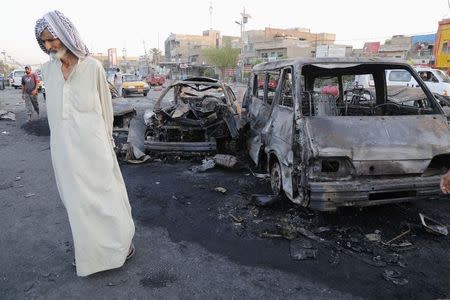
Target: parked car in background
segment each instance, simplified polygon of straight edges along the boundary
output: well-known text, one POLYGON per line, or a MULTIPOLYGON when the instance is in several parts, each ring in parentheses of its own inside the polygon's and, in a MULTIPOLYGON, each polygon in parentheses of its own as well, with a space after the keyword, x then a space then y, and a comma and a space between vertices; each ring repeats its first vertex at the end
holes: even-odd
POLYGON ((446 73, 441 70, 431 68, 427 67, 415 67, 415 69, 418 73, 421 78, 432 92, 445 97, 450 100, 450 78, 446 73))
POLYGON ((372 59, 368 61, 348 58, 338 59, 311 59, 282 60, 256 65, 253 69, 247 92, 242 105, 243 122, 246 133, 248 154, 256 165, 270 173, 272 191, 277 195, 284 195, 293 202, 318 210, 329 211, 346 206, 366 206, 424 199, 440 194, 439 182, 441 172, 450 169, 450 128, 441 106, 413 68, 405 64, 372 59), (350 90, 345 89, 344 82, 357 75, 372 75, 374 86, 370 91, 358 85, 350 90), (413 88, 405 86, 388 86, 387 82, 399 80, 403 82, 417 82, 413 88), (341 91, 337 95, 325 92, 322 87, 331 83, 341 91), (273 92, 269 80, 276 80, 276 87, 273 92))
POLYGON ((20 88, 22 84, 22 78, 25 74, 25 70, 23 69, 17 69, 12 72, 11 73, 11 82, 10 80, 11 86, 12 86, 16 89, 20 88))
POLYGON ((139 79, 136 75, 132 74, 123 74, 122 79, 123 77, 122 92, 123 97, 127 97, 128 95, 135 94, 143 94, 144 98, 148 93, 150 89, 149 85, 143 81, 139 79))
POLYGON ((405 70, 399 69, 394 69, 392 70, 387 70, 386 73, 386 82, 387 86, 402 86, 413 87, 417 87, 419 86, 417 82, 410 72, 405 70))
POLYGON ((4 83, 5 79, 4 74, 0 73, 0 90, 3 90, 5 87, 5 81, 4 83))
POLYGON ((160 86, 164 85, 166 79, 164 75, 150 75, 152 76, 147 76, 146 81, 147 79, 147 83, 151 86, 160 86))
POLYGON ((39 84, 38 91, 42 93, 44 100, 46 100, 46 94, 45 81, 44 83, 43 79, 41 75, 39 75, 39 84))

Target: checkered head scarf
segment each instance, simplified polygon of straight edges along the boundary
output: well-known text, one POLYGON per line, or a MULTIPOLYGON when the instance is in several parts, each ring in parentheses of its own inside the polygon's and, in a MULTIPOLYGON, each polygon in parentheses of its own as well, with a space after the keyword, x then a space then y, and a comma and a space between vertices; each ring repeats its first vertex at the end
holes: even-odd
POLYGON ((83 42, 77 30, 71 21, 60 12, 56 10, 46 13, 41 19, 37 20, 35 27, 35 35, 38 43, 40 47, 45 53, 49 54, 43 42, 40 37, 41 33, 47 28, 54 38, 59 38, 64 45, 75 55, 79 58, 84 58, 89 55, 89 50, 83 42))

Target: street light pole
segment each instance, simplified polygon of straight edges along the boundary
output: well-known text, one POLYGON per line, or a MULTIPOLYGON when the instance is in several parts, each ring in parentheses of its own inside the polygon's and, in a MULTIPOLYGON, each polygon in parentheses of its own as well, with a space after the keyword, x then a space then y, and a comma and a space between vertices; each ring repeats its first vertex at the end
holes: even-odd
POLYGON ((241 51, 240 55, 241 75, 241 81, 244 81, 244 69, 245 61, 244 63, 245 49, 244 35, 245 29, 245 25, 248 21, 248 20, 251 16, 245 12, 245 8, 244 6, 240 21, 241 22, 235 21, 236 24, 240 25, 241 37, 241 51))

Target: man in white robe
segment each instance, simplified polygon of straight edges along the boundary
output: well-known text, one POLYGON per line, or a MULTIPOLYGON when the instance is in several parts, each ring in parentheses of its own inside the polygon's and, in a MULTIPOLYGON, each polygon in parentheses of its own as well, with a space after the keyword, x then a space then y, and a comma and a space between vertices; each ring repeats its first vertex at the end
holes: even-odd
POLYGON ((113 112, 110 92, 103 67, 100 62, 89 56, 89 52, 72 23, 60 12, 52 11, 36 22, 35 35, 42 50, 51 56, 51 60, 43 65, 42 72, 46 84, 47 100, 46 104, 49 124, 51 132, 50 142, 53 167, 60 196, 66 208, 72 232, 74 243, 77 276, 85 276, 102 271, 121 267, 134 253, 133 238, 135 230, 126 189, 113 148, 114 143, 112 137, 113 112))

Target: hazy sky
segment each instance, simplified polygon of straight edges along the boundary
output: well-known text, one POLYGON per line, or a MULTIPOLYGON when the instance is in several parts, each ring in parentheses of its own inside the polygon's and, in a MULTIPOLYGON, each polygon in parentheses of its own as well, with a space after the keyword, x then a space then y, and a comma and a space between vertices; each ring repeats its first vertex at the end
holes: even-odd
MULTIPOLYGON (((4 50, 10 55, 23 64, 33 64, 43 62, 48 59, 38 46, 34 36, 34 22, 47 11, 58 9, 72 20, 91 52, 106 52, 108 48, 118 48, 118 55, 122 55, 122 49, 126 48, 129 56, 135 56, 144 54, 143 40, 148 48, 159 47, 163 51, 165 38, 171 33, 182 33, 199 34, 210 27, 209 0, 146 0, 111 1, 103 0, 54 1, 46 0, 2 0, 0 4, 0 52, 4 50)), ((375 1, 361 0, 321 0, 297 1, 278 0, 274 1, 252 0, 228 0, 224 1, 212 0, 213 9, 212 26, 223 34, 240 36, 240 27, 233 22, 240 19, 240 13, 244 7, 251 17, 245 29, 262 29, 269 26, 283 28, 301 27, 310 28, 312 32, 330 32, 336 34, 337 43, 350 44, 361 48, 364 41, 382 41, 395 34, 414 34, 431 33, 437 30, 438 21, 445 17, 450 17, 447 0, 379 0, 375 1)))

